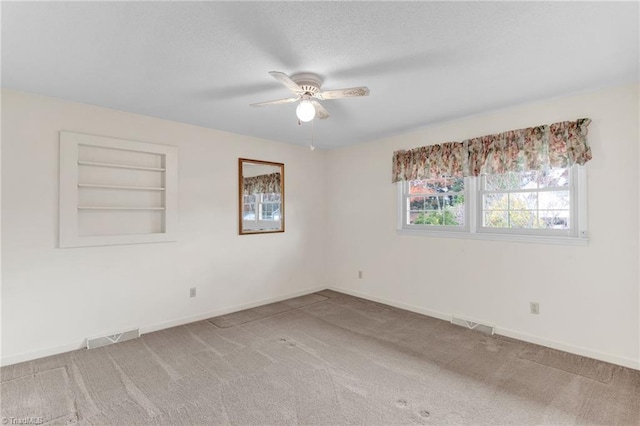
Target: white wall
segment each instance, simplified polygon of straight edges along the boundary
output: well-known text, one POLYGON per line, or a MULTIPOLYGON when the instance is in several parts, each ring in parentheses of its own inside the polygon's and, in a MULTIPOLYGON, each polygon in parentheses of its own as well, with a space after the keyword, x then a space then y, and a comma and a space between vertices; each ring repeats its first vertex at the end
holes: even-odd
POLYGON ((255 302, 278 299, 326 287, 325 231, 318 225, 325 222, 325 189, 325 152, 269 141, 8 90, 2 90, 2 363, 7 364, 80 347, 84 338, 141 326, 143 332, 224 313, 255 302), (58 133, 64 130, 175 146, 179 148, 179 229, 178 242, 66 249, 58 249, 58 133), (286 193, 286 233, 237 236, 237 157, 285 163, 286 193), (196 286, 197 298, 189 298, 189 288, 196 286))
POLYGON ((496 324, 498 333, 633 367, 640 368, 639 239, 639 128, 638 85, 605 89, 598 92, 533 104, 427 127, 411 133, 328 152, 327 172, 329 244, 328 259, 329 282, 338 289, 445 318, 455 314, 496 324), (581 118, 590 117, 589 137, 594 159, 587 164, 590 244, 586 247, 546 245, 489 241, 401 236, 396 234, 396 185, 391 183, 392 151, 452 141, 536 125, 581 118), (540 301, 541 314, 537 316, 529 313, 529 301, 540 301), (363 270, 363 279, 357 279, 357 270, 363 270))

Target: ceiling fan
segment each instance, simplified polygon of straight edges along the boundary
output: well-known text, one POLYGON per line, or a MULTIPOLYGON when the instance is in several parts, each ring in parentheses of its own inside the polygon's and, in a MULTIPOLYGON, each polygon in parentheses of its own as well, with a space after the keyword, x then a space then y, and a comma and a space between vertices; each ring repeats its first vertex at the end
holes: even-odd
POLYGON ((300 73, 290 77, 285 73, 274 71, 268 73, 279 81, 287 88, 294 93, 294 97, 251 104, 252 107, 290 103, 300 100, 300 102, 296 109, 296 114, 299 120, 304 122, 308 122, 314 119, 316 115, 321 119, 325 119, 329 117, 329 113, 317 100, 331 100, 350 97, 355 97, 366 96, 370 94, 369 88, 365 86, 342 89, 323 91, 320 90, 322 80, 318 75, 311 73, 300 73))

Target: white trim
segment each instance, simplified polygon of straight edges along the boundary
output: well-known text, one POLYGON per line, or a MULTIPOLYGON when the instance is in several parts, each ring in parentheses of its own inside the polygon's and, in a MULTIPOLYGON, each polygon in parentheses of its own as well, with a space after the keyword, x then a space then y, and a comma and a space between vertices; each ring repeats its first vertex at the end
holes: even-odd
POLYGON ((404 229, 396 230, 397 235, 408 236, 430 237, 441 238, 455 238, 475 240, 502 241, 556 245, 587 246, 588 244, 588 238, 570 237, 561 237, 532 235, 485 233, 469 233, 445 231, 412 230, 404 229))
POLYGON ((399 181, 396 187, 397 191, 397 200, 396 207, 397 205, 396 212, 397 212, 396 229, 400 230, 403 229, 405 220, 405 214, 406 209, 404 206, 404 188, 405 182, 399 181))
POLYGON ((233 306, 192 316, 185 317, 160 323, 153 324, 140 327, 141 334, 144 334, 194 322, 205 320, 214 317, 253 308, 267 304, 273 303, 318 292, 327 288, 323 286, 321 287, 311 288, 282 295, 233 306))
POLYGON ((33 360, 63 353, 82 349, 86 349, 86 339, 80 340, 53 347, 40 349, 33 351, 20 353, 15 355, 3 356, 0 363, 0 366, 6 366, 19 363, 33 360))
POLYGON ((473 235, 477 234, 478 230, 478 226, 477 219, 482 208, 481 204, 481 200, 479 201, 473 202, 475 195, 471 196, 469 194, 477 194, 478 183, 478 179, 473 179, 467 178, 465 182, 465 189, 468 189, 468 192, 464 194, 470 202, 467 203, 465 199, 465 204, 470 204, 469 205, 468 216, 464 219, 469 225, 469 233, 473 235))
POLYGON ((421 314, 446 321, 451 323, 452 314, 446 313, 399 302, 391 301, 391 300, 370 295, 347 289, 336 287, 330 287, 327 289, 357 297, 371 301, 388 305, 394 307, 421 314))
POLYGON ((626 367, 640 371, 640 359, 636 360, 632 358, 624 357, 569 344, 522 332, 500 327, 496 327, 496 334, 539 345, 558 350, 610 363, 626 367))
POLYGON ((586 165, 579 167, 573 167, 572 173, 575 172, 575 179, 572 179, 572 183, 576 184, 578 188, 575 188, 574 193, 577 197, 573 196, 574 200, 577 198, 577 217, 572 217, 571 220, 577 220, 577 236, 580 238, 588 238, 588 201, 587 178, 586 165))
MULTIPOLYGON (((123 330, 135 329, 139 329, 141 335, 173 327, 204 320, 221 315, 223 315, 292 298, 314 293, 326 289, 326 286, 307 289, 273 297, 233 306, 199 314, 158 323, 150 324, 140 327, 136 326, 126 327, 122 327, 123 330)), ((33 360, 45 357, 86 348, 86 339, 80 340, 53 347, 39 349, 32 351, 7 356, 3 356, 0 362, 0 366, 5 366, 33 360)), ((98 335, 102 336, 115 333, 97 333, 92 335, 98 335)))
MULTIPOLYGON (((500 335, 562 351, 603 361, 637 370, 640 370, 640 359, 634 360, 633 358, 623 357, 561 342, 556 341, 542 337, 501 327, 496 324, 494 333, 500 335)), ((359 292, 337 287, 330 287, 329 289, 383 304, 436 318, 450 322, 453 314, 445 313, 411 305, 361 293, 359 292)))

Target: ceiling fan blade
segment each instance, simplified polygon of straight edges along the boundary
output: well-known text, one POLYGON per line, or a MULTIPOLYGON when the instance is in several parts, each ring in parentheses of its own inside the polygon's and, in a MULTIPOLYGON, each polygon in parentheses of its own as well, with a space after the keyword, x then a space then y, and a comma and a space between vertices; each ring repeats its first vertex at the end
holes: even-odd
POLYGON ((325 119, 329 117, 330 116, 327 110, 318 102, 314 100, 310 101, 314 106, 316 110, 316 113, 319 119, 325 119))
POLYGON ((250 104, 250 106, 254 107, 258 107, 268 105, 273 105, 291 103, 296 101, 300 99, 300 95, 296 97, 288 98, 277 100, 263 102, 250 104))
POLYGON ((351 88, 323 91, 315 94, 315 98, 322 100, 330 100, 351 97, 367 96, 370 92, 369 88, 365 86, 351 88))
POLYGON ((301 87, 291 79, 288 75, 281 72, 274 71, 270 71, 269 74, 282 83, 283 85, 296 94, 301 94, 303 91, 301 87))

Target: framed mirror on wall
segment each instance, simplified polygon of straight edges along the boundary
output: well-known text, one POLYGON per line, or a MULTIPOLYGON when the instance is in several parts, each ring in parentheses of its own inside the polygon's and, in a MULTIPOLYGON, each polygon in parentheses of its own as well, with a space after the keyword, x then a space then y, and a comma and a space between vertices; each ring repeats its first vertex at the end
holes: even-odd
POLYGON ((284 210, 285 202, 284 179, 284 164, 259 160, 239 158, 239 235, 284 232, 285 221, 284 210))

